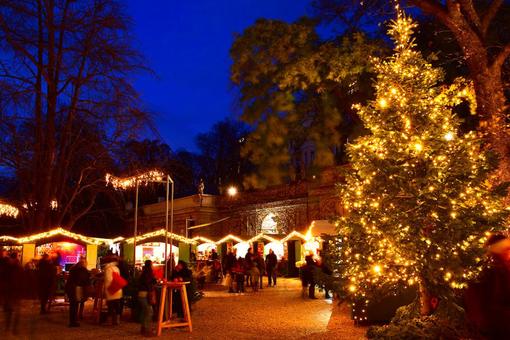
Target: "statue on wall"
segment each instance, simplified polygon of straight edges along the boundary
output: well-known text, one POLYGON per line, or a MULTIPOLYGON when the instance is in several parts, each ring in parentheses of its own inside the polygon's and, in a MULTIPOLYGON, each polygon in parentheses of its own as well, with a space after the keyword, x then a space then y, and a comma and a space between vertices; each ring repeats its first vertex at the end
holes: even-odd
POLYGON ((198 194, 200 203, 200 206, 202 206, 202 202, 205 188, 205 185, 203 179, 201 178, 197 187, 198 194))

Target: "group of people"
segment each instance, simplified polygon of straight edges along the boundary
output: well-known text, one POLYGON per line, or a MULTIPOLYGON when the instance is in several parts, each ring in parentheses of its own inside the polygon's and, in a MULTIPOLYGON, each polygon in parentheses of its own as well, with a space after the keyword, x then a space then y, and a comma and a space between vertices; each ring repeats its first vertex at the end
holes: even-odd
POLYGON ((241 293, 245 292, 245 286, 250 287, 253 291, 257 291, 263 288, 263 277, 267 274, 268 282, 267 287, 276 286, 278 258, 271 249, 264 259, 260 253, 254 252, 250 249, 244 257, 237 257, 235 249, 226 254, 223 260, 223 268, 229 293, 241 293))
POLYGON ((40 314, 45 314, 47 313, 57 285, 57 277, 59 270, 59 263, 60 259, 59 254, 54 254, 51 258, 48 254, 44 254, 39 260, 33 260, 29 262, 23 267, 20 260, 18 252, 14 251, 9 253, 4 249, 0 249, 0 291, 0 303, 4 310, 6 324, 4 329, 9 333, 16 334, 18 325, 20 304, 21 298, 34 299, 39 299, 40 309, 40 314))
MULTIPOLYGON (((33 299, 38 297, 40 305, 40 314, 47 314, 57 288, 57 278, 60 266, 58 256, 52 257, 45 253, 39 260, 30 261, 23 268, 17 252, 8 253, 0 248, 0 302, 5 315, 5 324, 2 330, 15 335, 18 334, 18 323, 22 298, 33 299)), ((123 311, 126 286, 133 276, 123 259, 113 254, 109 254, 101 259, 102 271, 87 269, 87 263, 85 258, 80 257, 77 263, 69 268, 63 289, 69 303, 69 327, 80 327, 79 320, 83 318, 85 303, 89 297, 93 297, 100 292, 106 301, 107 308, 106 321, 110 318, 112 326, 118 325, 123 311)), ((151 337, 155 334, 151 326, 159 295, 156 290, 157 280, 151 261, 146 260, 140 274, 135 275, 134 284, 140 317, 142 335, 151 337)), ((169 280, 189 282, 193 281, 192 273, 185 262, 181 260, 176 264, 169 260, 167 265, 173 269, 167 272, 169 280)), ((178 318, 184 318, 184 309, 180 297, 176 295, 172 298, 173 308, 178 318)), ((192 285, 186 285, 189 301, 193 301, 192 285)))

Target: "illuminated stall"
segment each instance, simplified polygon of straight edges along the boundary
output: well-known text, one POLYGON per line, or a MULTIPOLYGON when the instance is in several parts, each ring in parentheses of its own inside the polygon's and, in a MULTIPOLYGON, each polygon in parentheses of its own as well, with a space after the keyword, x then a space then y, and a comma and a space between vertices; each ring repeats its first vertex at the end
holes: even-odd
POLYGON ((71 232, 62 228, 57 228, 52 230, 24 237, 18 238, 18 242, 22 245, 22 263, 24 264, 35 258, 38 258, 45 253, 58 258, 59 264, 63 270, 68 269, 72 264, 76 263, 81 256, 85 257, 87 261, 87 265, 89 269, 96 268, 97 262, 98 246, 111 244, 111 240, 107 239, 91 237, 86 236, 71 232))
POLYGON ((212 252, 217 250, 217 243, 207 238, 201 236, 197 236, 191 239, 196 244, 195 251, 196 260, 208 260, 209 256, 212 252))
POLYGON ((219 252, 220 256, 222 256, 226 255, 229 251, 233 251, 235 245, 244 241, 240 238, 231 234, 230 234, 215 242, 216 243, 218 252, 219 252))
MULTIPOLYGON (((189 245, 195 242, 183 236, 167 232, 165 237, 165 229, 162 229, 137 236, 136 237, 135 260, 137 265, 141 265, 145 260, 150 259, 156 264, 164 264, 165 258, 165 243, 167 244, 166 252, 167 258, 170 258, 170 254, 173 254, 175 263, 182 257, 181 251, 183 248, 181 244, 189 245), (164 242, 173 239, 173 245, 168 242, 164 242)), ((123 256, 125 258, 132 258, 134 239, 132 238, 124 239, 123 256)))
POLYGON ((299 276, 299 270, 297 265, 295 264, 304 261, 304 248, 303 244, 308 240, 305 235, 297 231, 293 231, 280 241, 284 248, 284 258, 286 258, 288 263, 287 268, 289 276, 299 276))
POLYGON ((269 244, 272 244, 272 247, 279 248, 275 245, 282 242, 264 233, 259 233, 259 234, 253 237, 246 242, 250 244, 250 246, 253 251, 253 253, 257 253, 257 252, 263 256, 265 256, 269 250, 269 248, 264 247, 269 244))
POLYGON ((8 252, 8 253, 15 252, 20 256, 21 256, 23 247, 19 242, 17 238, 16 237, 6 236, 0 236, 0 248, 8 252))

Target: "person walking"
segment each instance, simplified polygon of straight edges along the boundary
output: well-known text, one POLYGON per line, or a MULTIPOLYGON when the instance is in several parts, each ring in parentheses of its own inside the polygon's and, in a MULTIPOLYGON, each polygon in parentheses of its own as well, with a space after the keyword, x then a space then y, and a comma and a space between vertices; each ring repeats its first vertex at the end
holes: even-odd
MULTIPOLYGON (((189 305, 190 301, 193 297, 192 290, 193 284, 192 279, 193 281, 192 273, 185 261, 179 260, 176 267, 173 270, 171 278, 173 282, 190 282, 186 286, 186 293, 188 297, 188 309, 191 310, 189 305)), ((182 300, 177 290, 173 290, 173 310, 176 311, 178 318, 184 318, 184 307, 182 304, 182 300)))
POLYGON ((232 272, 232 269, 236 260, 235 255, 232 251, 229 251, 227 255, 225 256, 223 262, 222 260, 224 267, 224 276, 229 277, 228 282, 229 280, 229 288, 228 293, 233 293, 234 292, 233 288, 234 276, 232 272))
POLYGON ((105 296, 107 301, 108 313, 110 316, 112 321, 112 325, 117 325, 120 323, 121 307, 121 300, 123 296, 122 288, 126 285, 126 281, 122 277, 120 274, 120 271, 117 265, 117 258, 111 255, 106 261, 104 272, 104 278, 105 296))
POLYGON ((80 325, 78 321, 78 311, 80 308, 80 314, 82 317, 84 303, 86 299, 86 289, 90 284, 90 274, 86 267, 87 267, 85 258, 81 257, 77 263, 70 268, 68 279, 66 283, 65 290, 69 300, 69 327, 79 327, 80 325))
POLYGON ((311 299, 317 299, 315 296, 315 285, 316 273, 317 266, 312 256, 313 255, 308 255, 304 258, 306 263, 301 269, 301 276, 303 291, 303 297, 305 297, 306 288, 308 287, 308 297, 311 299))
POLYGON ((263 278, 266 271, 265 261, 264 260, 262 256, 259 252, 257 252, 254 257, 254 261, 259 272, 259 275, 253 280, 255 280, 254 285, 259 285, 259 289, 263 289, 263 278))
POLYGON ((140 306, 141 312, 141 334, 146 337, 151 337, 155 336, 151 326, 151 322, 153 314, 153 306, 156 302, 155 295, 155 290, 154 285, 156 284, 156 280, 153 271, 152 264, 152 260, 146 260, 143 267, 141 275, 139 279, 139 283, 138 300, 140 306))
POLYGON ((57 269, 55 263, 50 258, 48 254, 44 254, 39 262, 38 267, 38 281, 40 305, 40 314, 46 314, 49 303, 49 301, 53 294, 55 287, 56 283, 57 269))
POLYGON ((268 280, 268 287, 271 287, 272 285, 276 286, 277 270, 277 266, 278 262, 277 257, 273 250, 271 248, 266 256, 266 269, 268 280))
POLYGON ((5 329, 7 333, 11 333, 16 336, 18 332, 19 314, 20 306, 19 302, 22 296, 23 269, 18 258, 17 253, 11 253, 4 264, 3 273, 6 275, 1 278, 4 282, 5 293, 3 303, 3 307, 5 315, 5 329))

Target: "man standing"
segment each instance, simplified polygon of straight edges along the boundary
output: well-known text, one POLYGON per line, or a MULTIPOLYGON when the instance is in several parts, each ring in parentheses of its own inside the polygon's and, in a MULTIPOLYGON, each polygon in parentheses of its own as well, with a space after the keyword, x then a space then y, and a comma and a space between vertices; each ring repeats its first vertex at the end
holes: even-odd
POLYGON ((71 267, 65 289, 69 300, 69 327, 79 327, 78 316, 78 309, 79 305, 82 306, 86 298, 86 287, 90 285, 90 274, 86 267, 86 261, 82 256, 77 263, 71 267))
POLYGON ((272 249, 270 249, 265 261, 266 263, 266 268, 268 279, 268 287, 269 287, 273 284, 275 287, 276 285, 277 269, 276 271, 278 261, 276 255, 272 249))
POLYGON ((43 314, 47 313, 47 309, 50 299, 52 298, 56 283, 57 269, 54 263, 50 258, 48 254, 44 254, 39 262, 38 269, 38 283, 39 289, 40 309, 40 313, 43 314))

